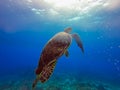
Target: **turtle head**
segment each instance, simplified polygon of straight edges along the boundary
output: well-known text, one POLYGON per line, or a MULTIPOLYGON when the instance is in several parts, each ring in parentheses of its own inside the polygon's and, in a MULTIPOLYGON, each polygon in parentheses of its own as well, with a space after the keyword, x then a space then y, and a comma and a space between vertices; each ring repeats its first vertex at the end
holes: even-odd
POLYGON ((64 29, 64 32, 69 33, 71 32, 72 28, 70 27, 68 27, 64 29))

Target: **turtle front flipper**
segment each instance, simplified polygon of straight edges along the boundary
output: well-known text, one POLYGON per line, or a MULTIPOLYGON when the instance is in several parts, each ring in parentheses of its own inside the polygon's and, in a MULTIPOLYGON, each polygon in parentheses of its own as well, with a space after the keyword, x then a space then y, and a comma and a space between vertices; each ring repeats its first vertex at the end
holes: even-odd
POLYGON ((67 51, 66 49, 64 53, 67 58, 69 55, 68 49, 67 51))
POLYGON ((74 33, 76 34, 72 34, 72 36, 75 40, 77 44, 81 49, 84 54, 84 50, 82 42, 78 34, 74 33))

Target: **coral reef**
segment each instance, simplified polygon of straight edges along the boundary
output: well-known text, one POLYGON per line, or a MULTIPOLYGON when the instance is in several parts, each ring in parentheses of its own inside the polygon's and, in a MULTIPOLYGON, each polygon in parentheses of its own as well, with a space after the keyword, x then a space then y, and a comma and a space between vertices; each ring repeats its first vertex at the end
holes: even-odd
MULTIPOLYGON (((116 87, 111 85, 107 83, 102 82, 93 80, 90 81, 86 80, 80 80, 74 77, 74 75, 58 74, 59 75, 55 75, 50 78, 47 82, 43 84, 39 82, 36 87, 35 90, 120 90, 120 87, 116 87)), ((22 74, 21 77, 15 79, 11 78, 10 78, 7 80, 5 80, 3 79, 0 84, 0 90, 32 90, 32 89, 33 76, 29 76, 28 74, 29 78, 25 76, 24 75, 26 75, 25 73, 23 76, 22 74), (32 77, 31 80, 30 77, 31 77, 32 77)), ((32 75, 31 73, 30 75, 32 75)))

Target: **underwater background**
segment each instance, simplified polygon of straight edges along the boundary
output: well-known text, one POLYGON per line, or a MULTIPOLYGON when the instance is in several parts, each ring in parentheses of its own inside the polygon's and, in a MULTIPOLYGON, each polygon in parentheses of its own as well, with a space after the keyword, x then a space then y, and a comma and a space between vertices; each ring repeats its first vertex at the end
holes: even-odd
POLYGON ((69 52, 69 57, 63 56, 59 58, 54 71, 52 75, 48 81, 44 83, 38 83, 35 90, 120 90, 120 5, 120 0, 1 0, 0 3, 0 90, 32 90, 32 84, 35 78, 36 78, 35 71, 37 67, 41 52, 44 46, 50 38, 56 34, 56 33, 61 32, 67 27, 72 27, 72 33, 78 33, 80 36, 83 43, 84 49, 84 55, 81 51, 73 39, 71 44, 68 50, 69 52))

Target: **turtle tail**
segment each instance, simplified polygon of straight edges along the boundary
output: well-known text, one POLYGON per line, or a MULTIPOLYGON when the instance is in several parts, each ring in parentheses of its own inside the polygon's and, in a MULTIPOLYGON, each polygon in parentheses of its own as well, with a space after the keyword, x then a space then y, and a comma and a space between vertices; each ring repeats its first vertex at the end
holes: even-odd
POLYGON ((37 86, 38 78, 36 78, 33 83, 32 86, 32 90, 35 90, 36 84, 37 86))

